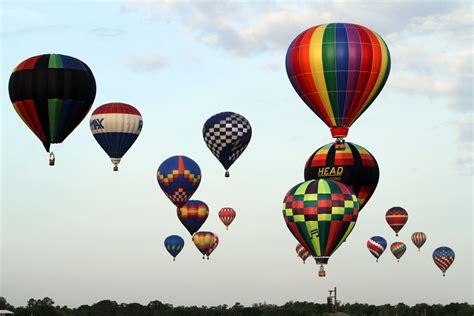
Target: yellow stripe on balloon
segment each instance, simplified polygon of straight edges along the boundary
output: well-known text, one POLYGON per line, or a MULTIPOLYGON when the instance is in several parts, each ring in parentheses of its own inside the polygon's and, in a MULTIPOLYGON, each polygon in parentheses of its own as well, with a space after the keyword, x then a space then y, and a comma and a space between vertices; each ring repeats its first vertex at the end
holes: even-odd
POLYGON ((322 50, 323 37, 327 24, 326 25, 322 25, 316 28, 313 33, 310 41, 309 54, 311 71, 313 76, 313 80, 314 82, 320 98, 327 113, 332 125, 336 125, 336 124, 329 97, 327 90, 324 72, 322 50))
POLYGON ((296 195, 304 195, 308 186, 311 183, 308 181, 306 182, 305 182, 298 186, 297 190, 292 194, 296 195))
POLYGON ((361 114, 370 103, 373 99, 374 95, 377 93, 380 88, 380 84, 381 85, 386 74, 388 63, 388 57, 387 50, 388 50, 384 42, 380 37, 378 34, 374 33, 379 43, 381 51, 381 64, 379 73, 375 84, 369 96, 366 100, 364 104, 358 114, 357 117, 361 114))
POLYGON ((317 256, 321 256, 320 242, 319 237, 319 231, 318 222, 316 221, 306 221, 306 227, 308 235, 311 236, 311 232, 314 231, 318 231, 318 233, 313 235, 311 239, 310 240, 314 250, 315 255, 317 256))

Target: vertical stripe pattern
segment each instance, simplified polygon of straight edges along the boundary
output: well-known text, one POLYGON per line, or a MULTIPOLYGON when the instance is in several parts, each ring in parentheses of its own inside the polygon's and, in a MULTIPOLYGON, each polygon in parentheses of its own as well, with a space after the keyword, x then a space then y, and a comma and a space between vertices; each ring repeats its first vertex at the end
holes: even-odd
POLYGON ((311 28, 298 35, 289 46, 286 57, 286 68, 289 79, 297 93, 312 111, 330 128, 349 128, 373 102, 384 86, 390 71, 390 53, 385 43, 381 37, 364 26, 346 23, 332 23, 319 25, 311 28))

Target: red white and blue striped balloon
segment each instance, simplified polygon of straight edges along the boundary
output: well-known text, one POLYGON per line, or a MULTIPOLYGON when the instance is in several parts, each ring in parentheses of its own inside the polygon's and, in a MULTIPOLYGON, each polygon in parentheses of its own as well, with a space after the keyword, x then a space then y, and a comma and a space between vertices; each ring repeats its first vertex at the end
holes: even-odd
POLYGON ((90 120, 90 128, 93 135, 99 144, 109 156, 114 166, 114 171, 118 171, 118 165, 124 155, 130 148, 136 140, 142 129, 143 121, 141 114, 136 108, 129 104, 115 102, 117 103, 107 103, 97 108, 92 114, 90 120))
POLYGON ((432 256, 434 262, 443 273, 443 277, 448 269, 454 261, 455 257, 455 253, 454 252, 451 248, 447 247, 440 247, 435 249, 432 256))
POLYGON ((371 254, 376 258, 376 262, 378 262, 379 257, 382 255, 385 250, 387 246, 387 242, 384 237, 378 236, 374 236, 367 240, 367 247, 371 254))

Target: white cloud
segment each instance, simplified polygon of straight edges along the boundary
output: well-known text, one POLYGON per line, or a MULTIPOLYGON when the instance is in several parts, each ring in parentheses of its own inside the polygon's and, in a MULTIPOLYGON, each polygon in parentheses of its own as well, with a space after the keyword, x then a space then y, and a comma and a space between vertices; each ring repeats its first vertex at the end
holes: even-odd
POLYGON ((106 27, 99 27, 92 29, 91 32, 98 36, 103 37, 114 37, 122 35, 124 32, 122 29, 106 27))
POLYGON ((129 57, 128 64, 131 69, 135 71, 140 72, 148 73, 155 72, 160 70, 167 65, 167 61, 158 53, 150 53, 148 54, 134 55, 129 57))

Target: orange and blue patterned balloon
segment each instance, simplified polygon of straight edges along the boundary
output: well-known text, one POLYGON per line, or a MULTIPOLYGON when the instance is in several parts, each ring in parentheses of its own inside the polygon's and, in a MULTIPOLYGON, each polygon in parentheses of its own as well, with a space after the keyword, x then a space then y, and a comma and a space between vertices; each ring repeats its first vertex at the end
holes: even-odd
POLYGON ((302 259, 303 263, 305 263, 305 261, 310 255, 310 254, 301 244, 297 244, 296 248, 296 252, 298 256, 302 259))
POLYGON ((384 237, 378 236, 372 236, 367 242, 367 247, 371 254, 376 258, 376 262, 378 262, 378 260, 385 250, 387 246, 387 242, 384 237))
POLYGON ((337 143, 331 143, 318 148, 309 158, 306 163, 304 171, 304 177, 306 181, 310 180, 323 178, 338 181, 346 185, 352 189, 356 195, 360 204, 359 213, 373 194, 377 186, 379 178, 379 169, 377 161, 371 153, 362 146, 348 142, 343 148, 337 148, 337 143))
POLYGON ((87 65, 78 59, 69 56, 58 54, 45 54, 29 58, 20 63, 13 71, 9 80, 9 94, 15 110, 24 122, 43 144, 44 148, 49 152, 51 144, 63 142, 79 124, 89 112, 96 95, 96 84, 93 74, 87 65))
POLYGON ((396 206, 389 209, 386 213, 385 217, 387 222, 392 229, 396 232, 396 236, 398 236, 398 232, 403 228, 406 223, 408 219, 408 214, 406 210, 401 207, 396 206))
POLYGON ((202 130, 204 140, 207 146, 223 166, 226 170, 225 177, 229 177, 229 168, 243 152, 249 144, 252 134, 252 129, 248 120, 241 115, 233 112, 223 112, 214 115, 207 120, 204 125, 202 130))
POLYGON ((170 254, 172 257, 173 255, 173 261, 175 261, 176 256, 180 253, 184 246, 184 240, 180 236, 174 235, 170 235, 165 239, 164 243, 165 247, 170 254))
POLYGON ((419 252, 420 250, 420 249, 424 244, 426 242, 427 238, 426 234, 423 232, 416 232, 412 234, 411 239, 412 241, 418 249, 419 252))
POLYGON ((173 156, 162 162, 157 171, 157 180, 159 185, 165 194, 175 206, 180 207, 188 201, 197 189, 201 180, 201 171, 197 163, 193 160, 185 156, 173 156))
POLYGON ((432 255, 433 260, 434 262, 442 272, 444 277, 446 272, 447 271, 454 261, 455 257, 455 253, 454 252, 451 248, 447 247, 440 247, 435 249, 432 255))
POLYGON ((318 179, 299 183, 289 190, 284 199, 283 204, 283 217, 290 231, 297 240, 315 259, 317 264, 321 264, 320 277, 325 275, 324 269, 322 265, 327 263, 329 258, 334 252, 345 240, 351 232, 355 225, 358 215, 359 203, 353 191, 342 183, 335 181, 323 179, 318 179))
POLYGON ((291 83, 298 94, 310 109, 329 127, 334 138, 346 138, 350 126, 355 122, 374 101, 381 91, 385 84, 389 75, 391 62, 388 47, 380 36, 364 26, 347 23, 332 23, 319 25, 310 28, 298 35, 289 46, 286 57, 286 70, 291 83))
POLYGON ((177 213, 178 217, 181 222, 189 232, 192 236, 204 223, 208 217, 209 211, 207 204, 199 200, 189 200, 183 205, 177 209, 177 213))
POLYGON ((403 256, 406 251, 407 248, 405 243, 401 242, 395 242, 393 243, 392 243, 390 248, 392 253, 397 259, 397 262, 403 256))

